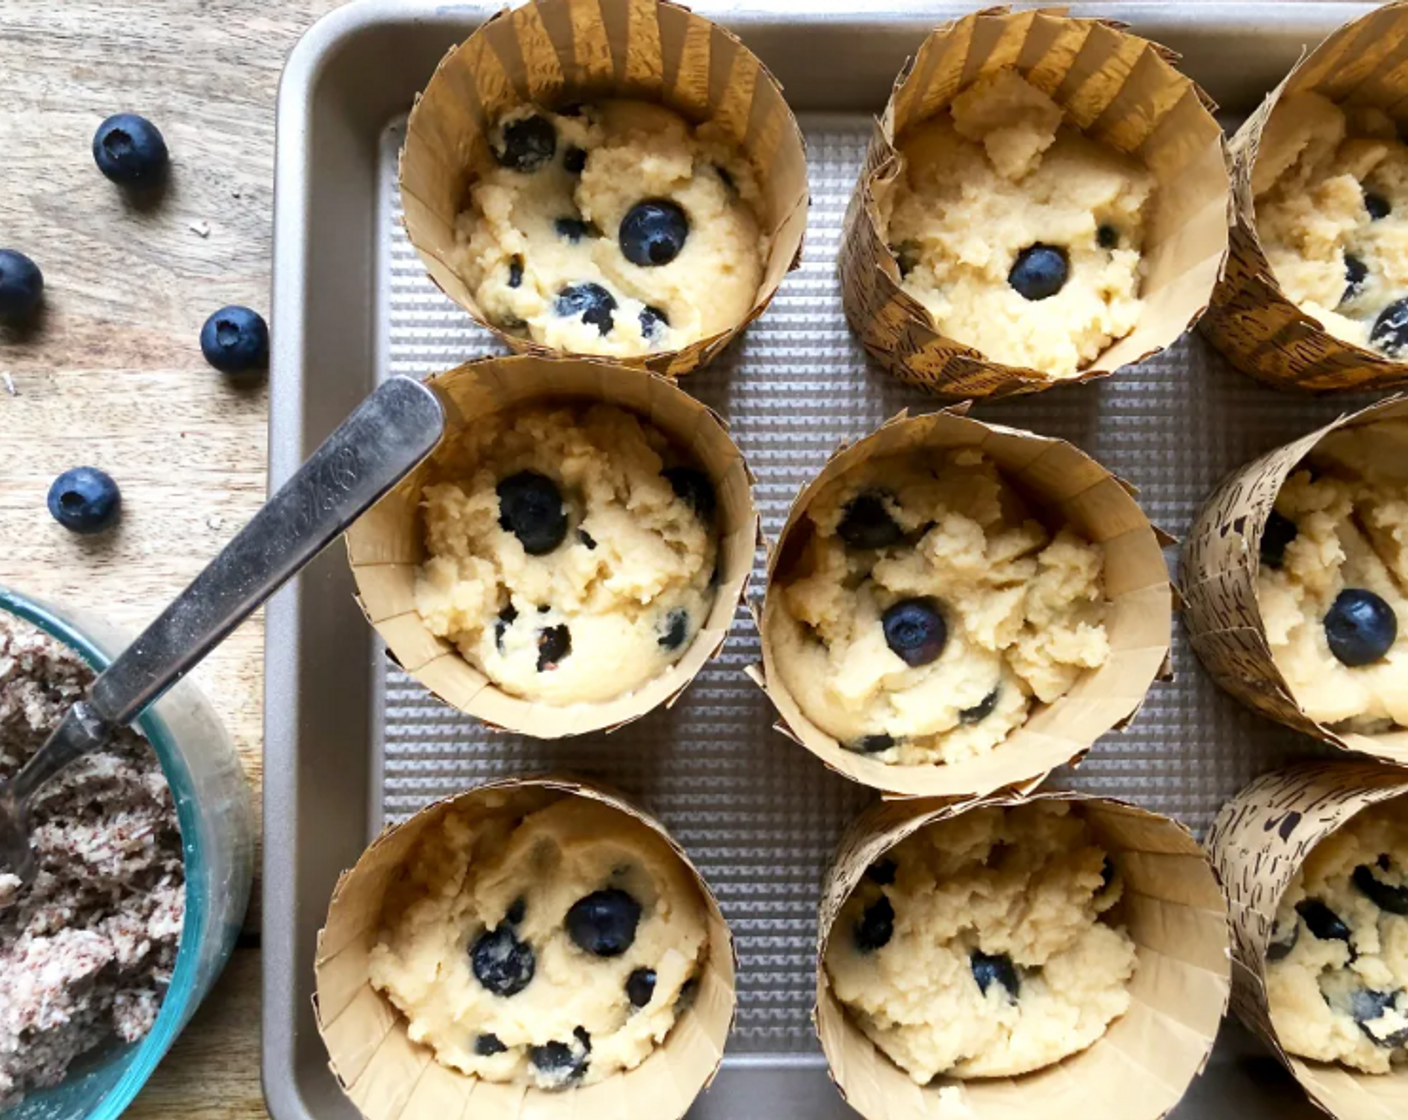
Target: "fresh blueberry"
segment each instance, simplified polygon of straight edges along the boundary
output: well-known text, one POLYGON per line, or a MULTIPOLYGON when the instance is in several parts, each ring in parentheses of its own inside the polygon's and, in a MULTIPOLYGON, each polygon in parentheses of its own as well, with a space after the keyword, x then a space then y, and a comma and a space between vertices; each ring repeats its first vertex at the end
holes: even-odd
POLYGON ((641 913, 640 904, 628 893, 617 888, 607 888, 585 896, 573 904, 566 915, 566 927, 571 938, 578 947, 597 956, 609 958, 618 956, 627 951, 634 942, 641 913))
POLYGON ((934 600, 925 597, 899 601, 882 614, 882 624, 886 641, 890 649, 910 667, 918 667, 935 661, 942 654, 947 638, 946 624, 934 600))
POLYGON ((155 125, 139 115, 123 113, 109 117, 99 125, 92 142, 92 153, 99 170, 113 182, 123 185, 141 185, 155 182, 163 173, 168 163, 168 150, 162 135, 155 125))
POLYGON ((514 255, 510 260, 508 266, 508 279, 507 284, 510 289, 520 288, 522 282, 524 269, 524 261, 522 255, 514 255))
POLYGON ((579 175, 583 172, 587 158, 586 150, 574 145, 570 145, 564 150, 563 167, 569 174, 579 175))
POLYGON ((475 1052, 477 1056, 489 1057, 506 1052, 507 1048, 497 1035, 490 1033, 482 1033, 477 1038, 475 1044, 475 1052))
POLYGON ((883 857, 870 865, 865 873, 867 879, 881 886, 893 884, 896 876, 897 866, 894 860, 883 857))
POLYGON ((205 321, 200 334, 200 344, 203 355, 210 365, 224 373, 234 375, 247 373, 267 367, 269 359, 269 331, 264 319, 255 311, 239 305, 229 305, 218 310, 205 321))
POLYGON ((1101 249, 1112 250, 1119 246, 1119 230, 1114 226, 1104 222, 1097 229, 1097 244, 1101 249))
POLYGON ((1114 882, 1117 872, 1116 866, 1109 856, 1105 855, 1102 861, 1101 874, 1102 890, 1108 889, 1114 882))
POLYGON ((646 305, 639 314, 639 322, 643 338, 653 340, 656 336, 660 327, 669 327, 669 321, 668 316, 664 310, 654 306, 646 305))
POLYGON ((509 925, 501 925, 495 929, 481 934, 471 950, 471 961, 474 974, 482 986, 496 996, 511 997, 525 989, 532 980, 536 969, 536 958, 531 946, 518 938, 509 925))
POLYGON ((499 614, 495 623, 495 644, 499 652, 503 653, 503 639, 508 629, 517 618, 518 613, 515 607, 510 602, 499 614))
POLYGON ((1259 548, 1259 552, 1262 563, 1273 569, 1279 569, 1283 565, 1285 548, 1298 537, 1298 528, 1296 522, 1273 509, 1263 530, 1259 548))
POLYGON ((976 705, 958 712, 960 723, 964 725, 973 725, 982 721, 992 714, 996 707, 1000 697, 1000 689, 996 687, 976 705))
POLYGON ((896 742, 892 735, 882 732, 863 736, 850 744, 848 749, 858 753, 869 754, 879 753, 891 749, 896 742))
POLYGON ((626 982, 626 991, 631 1004, 638 1009, 644 1007, 651 1001, 657 981, 657 976, 654 970, 647 968, 637 968, 630 973, 626 982))
POLYGON ((538 672, 550 671, 571 653, 571 636, 569 628, 563 623, 540 630, 538 637, 538 657, 536 667, 538 672))
POLYGON ((1364 206, 1371 219, 1375 221, 1383 219, 1391 213, 1392 207, 1388 199, 1380 193, 1365 189, 1363 196, 1364 206))
POLYGON ((1274 924, 1267 954, 1267 961, 1277 961, 1285 958, 1293 951, 1299 939, 1300 926, 1298 921, 1293 920, 1285 925, 1279 922, 1274 924))
POLYGON ((27 256, 17 251, 0 248, 0 322, 19 322, 28 318, 40 304, 43 291, 43 276, 37 265, 27 256))
POLYGON ((626 215, 620 225, 618 239, 622 253, 631 263, 645 267, 666 265, 675 259, 683 249, 689 232, 689 223, 682 208, 669 199, 652 199, 637 203, 626 215))
POLYGON ((1396 1009, 1397 996, 1402 993, 1361 988, 1354 990, 1350 997, 1350 1014, 1363 1032, 1377 1045, 1386 1049, 1394 1049, 1408 1044, 1408 1027, 1383 1036, 1377 1035, 1368 1029, 1368 1024, 1382 1018, 1388 1011, 1396 1009))
POLYGON ((516 536, 527 553, 534 556, 545 555, 558 547, 565 537, 568 524, 568 513, 560 491, 552 480, 535 471, 525 470, 501 480, 496 489, 500 508, 499 521, 500 527, 516 536))
POLYGON ((1344 258, 1346 287, 1341 298, 1341 302, 1348 301, 1358 295, 1367 276, 1367 267, 1361 259, 1353 255, 1346 253, 1344 258))
POLYGON ((864 954, 883 948, 892 939, 895 914, 890 900, 882 894, 879 899, 867 907, 854 929, 854 936, 857 949, 864 954))
POLYGON ((678 466, 664 469, 661 474, 670 484, 675 494, 706 524, 712 523, 716 508, 716 500, 713 484, 704 472, 690 467, 678 466))
POLYGON ((658 643, 661 648, 670 651, 678 650, 684 643, 688 634, 689 626, 689 614, 686 608, 675 608, 668 612, 665 619, 665 628, 658 638, 658 643))
POLYGON ((1351 932, 1342 920, 1320 899, 1306 899, 1296 904, 1296 910, 1313 936, 1320 940, 1340 940, 1349 943, 1351 939, 1351 932))
POLYGON ((564 287, 554 301, 554 310, 557 315, 564 318, 580 317, 584 322, 597 328, 600 335, 604 337, 614 328, 614 312, 617 307, 617 301, 604 287, 592 282, 584 282, 564 287))
POLYGON ((582 239, 598 236, 600 232, 595 225, 577 217, 560 217, 555 220, 554 229, 557 235, 572 244, 578 244, 582 239))
POLYGON ((981 992, 985 995, 993 982, 999 983, 1008 993, 1012 1000, 1017 1000, 1020 989, 1020 981, 1018 973, 1010 957, 1005 954, 987 954, 975 948, 970 955, 970 968, 981 992))
POLYGON ((1396 886, 1382 882, 1374 874, 1373 869, 1366 865, 1358 865, 1352 873, 1352 882, 1356 888, 1382 910, 1395 915, 1408 916, 1408 886, 1396 886))
POLYGON ((1370 340, 1371 344, 1389 357, 1397 360, 1401 354, 1408 350, 1408 296, 1388 304, 1379 314, 1371 331, 1370 340))
POLYGON ((502 128, 501 141, 492 144, 494 157, 501 166, 518 172, 529 173, 536 171, 552 159, 556 149, 556 134, 553 125, 544 116, 534 115, 529 117, 513 121, 502 128))
POLYGON ((1028 301, 1040 301, 1055 295, 1062 289, 1068 277, 1069 263, 1064 249, 1038 243, 1021 250, 1008 275, 1009 285, 1028 301))
POLYGON ((526 899, 522 897, 518 897, 510 906, 506 912, 504 920, 511 924, 516 925, 521 923, 524 919, 526 915, 526 899))
POLYGON ((920 249, 918 244, 912 241, 905 241, 889 247, 902 279, 907 277, 918 265, 920 260, 920 249))
POLYGON ((581 1078, 587 1072, 589 1048, 575 1048, 564 1042, 551 1041, 540 1046, 529 1047, 529 1058, 536 1069, 555 1087, 562 1087, 581 1078))
POLYGON ((595 550, 597 547, 597 543, 590 533, 583 528, 578 528, 578 540, 589 550, 595 550))
POLYGON ((49 512, 66 529, 79 534, 94 534, 109 528, 117 519, 120 512, 121 496, 117 483, 106 473, 93 467, 78 467, 66 471, 57 477, 49 489, 47 500, 49 512))
POLYGON ((848 546, 859 549, 878 549, 892 546, 901 542, 904 536, 902 529, 889 514, 884 501, 884 495, 874 492, 866 492, 855 497, 845 507, 842 518, 837 528, 837 534, 848 546))
POLYGON ((1393 646, 1397 635, 1397 618, 1391 607, 1379 595, 1364 589, 1349 588, 1341 591, 1325 616, 1324 627, 1330 651, 1342 664, 1352 667, 1367 665, 1377 661, 1393 646))
POLYGON ((725 187, 731 193, 737 193, 737 188, 735 180, 729 171, 721 165, 713 164, 714 170, 725 187))

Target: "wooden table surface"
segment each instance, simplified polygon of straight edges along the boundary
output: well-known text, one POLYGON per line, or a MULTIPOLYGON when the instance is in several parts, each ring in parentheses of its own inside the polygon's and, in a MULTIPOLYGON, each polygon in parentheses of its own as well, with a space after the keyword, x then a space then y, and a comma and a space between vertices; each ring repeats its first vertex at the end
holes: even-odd
MULTIPOLYGON (((341 0, 125 0, 119 5, 88 0, 0 0, 0 246, 28 253, 45 273, 46 297, 42 320, 22 334, 0 326, 0 374, 9 374, 13 396, 0 378, 0 581, 25 592, 92 610, 135 632, 149 621, 257 508, 265 489, 267 391, 261 377, 252 387, 233 387, 203 362, 197 340, 202 321, 222 304, 242 303, 269 314, 275 94, 285 55, 304 30, 341 0), (173 159, 168 189, 154 205, 137 209, 95 169, 89 147, 101 119, 119 111, 141 112, 161 128, 173 159), (98 465, 118 480, 125 512, 117 530, 94 539, 71 536, 49 518, 46 491, 56 474, 77 465, 98 465)), ((131 1109, 128 1116, 238 1119, 267 1116, 260 1091, 258 885, 243 936, 224 978, 131 1109)), ((256 796, 261 774, 262 622, 255 618, 234 635, 195 674, 233 733, 256 796)))

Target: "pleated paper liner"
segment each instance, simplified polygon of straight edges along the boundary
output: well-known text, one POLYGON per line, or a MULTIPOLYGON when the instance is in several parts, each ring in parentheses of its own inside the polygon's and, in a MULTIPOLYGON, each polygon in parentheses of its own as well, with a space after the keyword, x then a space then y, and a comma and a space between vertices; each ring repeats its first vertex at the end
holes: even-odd
POLYGON ((400 183, 407 233, 436 286, 515 351, 543 355, 555 352, 529 339, 500 330, 484 316, 469 288, 452 266, 456 217, 464 207, 477 169, 492 164, 486 134, 509 108, 528 103, 553 105, 616 97, 662 103, 696 124, 711 121, 742 151, 756 171, 766 207, 758 222, 771 241, 761 286, 747 318, 729 330, 697 341, 682 349, 620 359, 624 363, 677 377, 707 363, 766 308, 786 272, 799 265, 808 201, 804 140, 779 85, 759 60, 732 33, 676 4, 654 0, 534 0, 511 11, 503 10, 445 56, 410 114, 400 165, 400 183))
POLYGON ((1214 866, 1230 905, 1234 956, 1232 1008, 1241 1020, 1273 1048, 1317 1105, 1339 1120, 1390 1120, 1408 1115, 1408 1066, 1399 1066, 1387 1075, 1366 1074, 1338 1064, 1309 1061, 1284 1052, 1272 1026, 1266 989, 1266 958, 1278 905, 1292 878, 1316 844, 1342 827, 1356 814, 1372 805, 1408 795, 1408 772, 1381 764, 1345 760, 1298 765, 1264 775, 1242 790, 1220 810, 1206 841, 1214 866))
POLYGON ((1408 363, 1392 361, 1383 355, 1336 338, 1285 296, 1261 247, 1257 232, 1252 181, 1263 134, 1281 97, 1315 91, 1334 102, 1381 108, 1402 126, 1408 124, 1408 75, 1400 61, 1408 40, 1408 4, 1394 2, 1340 28, 1303 59, 1240 128, 1230 144, 1235 222, 1227 271, 1200 326, 1203 334, 1240 370, 1277 388, 1320 393, 1388 388, 1408 381, 1408 363))
POLYGON ((834 1081, 850 1105, 869 1120, 1012 1120, 1021 1116, 1056 1120, 1153 1120, 1168 1113, 1205 1065, 1227 1005, 1230 980, 1227 907, 1202 849, 1181 824, 1124 802, 1056 790, 1025 798, 1012 792, 961 803, 930 800, 881 802, 858 818, 843 837, 824 882, 819 915, 816 1026, 834 1081), (1075 803, 1126 881, 1120 917, 1138 948, 1138 967, 1130 983, 1131 1007, 1089 1048, 1047 1068, 1016 1077, 959 1080, 942 1078, 923 1088, 873 1044, 833 994, 825 964, 826 947, 839 910, 874 860, 923 827, 980 807, 1016 805, 1029 800, 1063 800, 1075 803))
POLYGON ((522 355, 475 360, 426 380, 441 396, 447 411, 445 447, 455 442, 468 425, 492 423, 505 411, 536 405, 601 403, 632 412, 649 422, 711 477, 717 495, 718 585, 710 612, 686 653, 669 669, 631 694, 602 702, 555 706, 509 695, 463 658, 450 642, 431 633, 416 609, 414 595, 418 569, 425 557, 420 494, 426 483, 437 480, 438 452, 410 475, 347 531, 347 547, 362 609, 403 669, 442 700, 492 726, 545 739, 615 728, 663 704, 669 706, 724 643, 750 575, 759 537, 750 470, 717 415, 666 379, 646 371, 595 360, 522 355))
POLYGON ((735 963, 731 934, 714 898, 692 863, 659 822, 614 790, 575 778, 551 775, 522 777, 491 783, 430 805, 399 826, 388 828, 367 848, 354 867, 340 876, 317 942, 315 1012, 333 1072, 345 1094, 366 1120, 510 1120, 529 1116, 542 1120, 571 1120, 629 1116, 636 1120, 678 1120, 715 1075, 731 1028, 735 1005, 735 963), (606 805, 662 837, 696 880, 707 910, 709 943, 695 1002, 642 1064, 592 1085, 554 1093, 528 1086, 484 1081, 437 1063, 430 1048, 409 1039, 406 1020, 385 995, 371 986, 367 975, 369 955, 379 933, 384 895, 401 874, 419 838, 452 810, 521 818, 565 797, 585 797, 606 805))
MULTIPOLYGON (((1293 442, 1277 448, 1230 474, 1211 494, 1198 513, 1184 548, 1179 580, 1185 619, 1193 648, 1216 682, 1258 713, 1341 748, 1408 765, 1408 729, 1370 735, 1336 730, 1311 718, 1300 706, 1275 664, 1260 613, 1257 586, 1262 535, 1280 489, 1302 459, 1330 434, 1345 428, 1370 428, 1379 422, 1408 417, 1408 400, 1396 396, 1339 419, 1293 442)), ((1378 428, 1377 439, 1391 439, 1391 433, 1378 428)), ((1397 452, 1408 456, 1408 446, 1397 452)))
POLYGON ((1228 249, 1229 194, 1223 136, 1206 95, 1174 66, 1177 55, 1106 20, 1066 17, 1063 8, 1015 12, 993 7, 934 30, 902 73, 872 136, 861 176, 846 214, 839 256, 845 314, 868 351, 890 374, 949 400, 1007 396, 1105 376, 1165 349, 1196 321, 1209 301, 1228 249), (946 110, 953 98, 980 77, 1011 67, 1062 106, 1068 121, 1088 136, 1144 162, 1158 182, 1144 250, 1143 313, 1136 330, 1111 345, 1074 378, 1053 379, 1043 372, 991 361, 975 349, 939 333, 926 309, 902 289, 898 267, 886 243, 882 214, 903 170, 896 142, 908 128, 946 110))
POLYGON ((839 447, 818 476, 800 491, 769 560, 767 590, 759 624, 764 661, 749 673, 769 695, 781 718, 777 729, 794 738, 832 768, 858 782, 894 795, 957 797, 986 794, 1008 786, 1034 787, 1054 768, 1079 758, 1099 736, 1132 720, 1154 679, 1167 675, 1173 597, 1159 535, 1132 496, 1132 488, 1069 443, 1027 431, 982 423, 957 408, 913 417, 902 412, 856 444, 839 447), (1106 624, 1112 654, 1104 666, 1086 672, 1067 694, 1050 705, 1035 707, 1025 724, 985 755, 952 763, 892 766, 846 748, 806 717, 776 668, 772 637, 778 627, 792 624, 780 602, 780 584, 786 580, 812 530, 807 508, 831 480, 876 457, 964 448, 981 449, 1039 514, 1053 515, 1105 549, 1106 624))

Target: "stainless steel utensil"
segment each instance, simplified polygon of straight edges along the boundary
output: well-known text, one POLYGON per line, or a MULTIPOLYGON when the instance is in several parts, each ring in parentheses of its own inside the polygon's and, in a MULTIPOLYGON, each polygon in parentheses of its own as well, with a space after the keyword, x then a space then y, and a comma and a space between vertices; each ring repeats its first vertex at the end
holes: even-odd
POLYGON ((434 391, 412 378, 394 377, 367 397, 170 606, 94 681, 85 698, 75 703, 49 738, 10 782, 0 787, 0 865, 28 883, 36 870, 28 836, 28 809, 34 794, 71 762, 101 747, 115 729, 131 722, 200 661, 283 584, 309 562, 434 449, 444 430, 444 410, 434 391))

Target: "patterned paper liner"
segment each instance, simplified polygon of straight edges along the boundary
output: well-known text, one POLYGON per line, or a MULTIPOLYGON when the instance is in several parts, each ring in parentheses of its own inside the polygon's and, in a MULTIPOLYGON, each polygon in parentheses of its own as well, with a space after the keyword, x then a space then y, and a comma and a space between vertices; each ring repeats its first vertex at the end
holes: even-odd
POLYGON ((1223 134, 1212 114, 1214 105, 1194 83, 1175 69, 1176 54, 1107 20, 1066 17, 1062 8, 1016 12, 996 8, 963 17, 934 31, 901 74, 873 134, 861 176, 846 215, 839 259, 846 316, 868 351, 888 373, 946 399, 994 397, 1030 392, 1105 376, 1163 350, 1196 322, 1209 300, 1228 250, 1229 194, 1223 134), (909 127, 945 110, 955 96, 983 75, 1011 67, 1059 103, 1070 121, 1093 139, 1140 159, 1159 183, 1144 250, 1143 315, 1134 332, 1115 342, 1075 377, 1056 379, 1040 371, 993 362, 973 348, 939 334, 928 311, 900 287, 899 269, 884 238, 881 207, 902 172, 895 140, 909 127))
POLYGON ((488 423, 496 413, 527 406, 557 403, 605 403, 640 415, 692 457, 713 481, 717 498, 718 584, 711 610, 687 652, 669 669, 634 692, 608 701, 555 706, 509 695, 463 658, 453 645, 429 631, 415 607, 415 582, 424 554, 420 493, 435 465, 432 456, 349 529, 346 540, 361 607, 402 668, 442 700, 492 726, 548 739, 617 727, 675 699, 723 646, 751 572, 759 538, 759 524, 752 493, 753 476, 718 416, 662 376, 597 360, 522 355, 476 360, 427 379, 444 401, 447 414, 445 441, 454 441, 467 425, 488 423))
POLYGON ((1271 1046, 1296 1077, 1315 1104, 1340 1120, 1391 1120, 1404 1115, 1408 1096, 1408 1067, 1399 1065, 1391 1075, 1369 1075, 1335 1064, 1312 1062, 1285 1053, 1272 1027, 1265 983, 1266 955, 1279 902, 1291 880, 1314 846, 1367 807, 1408 794, 1408 772, 1379 764, 1346 760, 1301 765, 1266 774, 1242 790, 1221 809, 1206 841, 1214 867, 1230 905, 1234 955, 1232 1008, 1241 1020, 1271 1046))
POLYGON ((1185 619, 1193 648, 1217 683, 1255 711, 1335 746, 1408 765, 1408 729, 1371 735, 1338 731, 1311 718, 1296 701, 1273 659, 1259 607, 1257 591, 1261 538, 1281 487, 1297 465, 1329 434, 1340 429, 1365 427, 1381 421, 1408 417, 1408 400, 1396 396, 1339 419, 1293 442, 1277 448, 1230 474, 1210 495, 1197 515, 1184 548, 1179 579, 1185 619))
POLYGON ((775 79, 735 35, 681 6, 661 0, 535 0, 497 14, 445 56, 409 116, 399 178, 408 236, 436 285, 514 351, 549 356, 557 351, 499 328, 485 317, 468 287, 453 267, 457 216, 464 207, 476 169, 491 162, 486 132, 507 109, 525 103, 552 105, 597 98, 620 97, 662 103, 696 124, 709 120, 736 144, 756 169, 767 210, 758 219, 771 241, 762 284, 749 314, 734 327, 675 350, 617 359, 623 364, 677 377, 709 362, 769 304, 785 274, 800 264, 808 201, 805 149, 801 131, 775 79))
POLYGON ((353 869, 340 875, 317 943, 315 1012, 332 1070, 345 1094, 366 1120, 444 1120, 473 1115, 477 1120, 509 1120, 530 1116, 544 1120, 630 1116, 639 1120, 679 1120, 717 1072, 735 1012, 735 960, 732 935, 710 890, 686 854, 658 821, 617 791, 579 778, 557 775, 534 775, 494 782, 431 804, 401 825, 388 828, 367 848, 353 869), (367 977, 368 959, 380 927, 383 898, 421 835, 452 809, 524 816, 570 795, 593 799, 650 828, 665 840, 694 877, 707 909, 709 946, 692 1009, 680 1017, 666 1038, 639 1066, 586 1087, 550 1093, 531 1086, 483 1081, 437 1063, 430 1048, 409 1039, 406 1021, 385 995, 372 987, 367 977))
POLYGON ((1236 368, 1279 389, 1321 393, 1388 388, 1408 381, 1408 363, 1393 361, 1374 351, 1338 339, 1286 297, 1272 272, 1257 235, 1252 179, 1262 134, 1281 97, 1314 91, 1334 101, 1379 107, 1402 124, 1407 123, 1408 76, 1399 59, 1408 36, 1408 3, 1390 3, 1338 29, 1306 56, 1245 122, 1230 143, 1235 221, 1227 270, 1201 323, 1201 330, 1236 368))
POLYGON ((840 446, 819 475, 800 491, 769 559, 767 592, 759 621, 764 662, 749 673, 767 693, 782 719, 776 726, 845 776, 893 795, 958 797, 985 794, 1009 786, 1035 787, 1055 767, 1077 760, 1101 734, 1125 726, 1136 714, 1154 680, 1167 676, 1173 595, 1158 533, 1134 499, 1134 489, 1069 443, 1023 430, 981 423, 956 408, 913 417, 902 412, 856 444, 840 446), (1084 674, 1064 697, 1033 712, 1005 741, 984 755, 948 764, 892 765, 847 749, 808 719, 778 673, 770 633, 780 607, 778 586, 811 530, 806 510, 828 482, 876 457, 964 447, 981 449, 1025 496, 1105 549, 1106 623, 1112 654, 1104 666, 1084 674))
POLYGON ((1125 802, 1054 790, 1024 798, 1014 792, 960 803, 932 800, 884 802, 863 813, 843 836, 823 886, 819 915, 816 1026, 834 1080, 848 1103, 869 1120, 1007 1120, 1022 1115, 1070 1120, 1092 1116, 1153 1120, 1168 1114, 1206 1063, 1228 1002, 1230 973, 1227 906, 1203 852, 1183 825, 1125 802), (1091 1047, 1047 1068, 1016 1077, 964 1080, 941 1078, 922 1088, 882 1053, 852 1020, 831 990, 825 963, 826 947, 839 910, 873 861, 921 828, 985 805, 1011 806, 1030 800, 1064 800, 1076 803, 1124 877, 1123 922, 1138 947, 1138 968, 1130 983, 1131 1006, 1091 1047))

